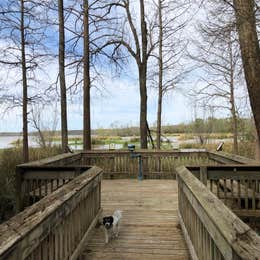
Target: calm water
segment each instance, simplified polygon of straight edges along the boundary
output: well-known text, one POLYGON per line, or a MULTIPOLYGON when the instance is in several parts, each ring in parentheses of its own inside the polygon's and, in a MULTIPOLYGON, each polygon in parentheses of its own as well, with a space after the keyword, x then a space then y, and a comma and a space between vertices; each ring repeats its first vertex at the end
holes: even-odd
MULTIPOLYGON (((0 149, 6 148, 10 148, 15 146, 15 142, 19 139, 21 140, 21 136, 0 136, 0 149)), ((176 137, 171 137, 173 136, 166 138, 169 139, 172 144, 173 148, 179 148, 180 143, 181 144, 196 143, 199 141, 194 138, 195 139, 183 140, 178 140, 178 138, 176 137)), ((109 144, 105 145, 99 145, 94 147, 94 149, 120 149, 124 148, 122 144, 113 144, 107 145, 109 144)), ((233 140, 228 138, 226 139, 210 139, 209 138, 208 143, 216 144, 222 141, 226 142, 230 142, 233 140)), ((29 136, 29 146, 32 147, 37 147, 39 146, 37 142, 36 141, 36 137, 32 136, 29 136)), ((80 150, 83 148, 81 144, 69 144, 70 148, 74 150, 80 150)), ((75 137, 79 137, 80 136, 76 136, 72 135, 74 136, 70 136, 71 138, 75 137)), ((60 142, 55 142, 56 145, 60 144, 60 142)), ((125 137, 126 140, 129 137, 125 137)))
MULTIPOLYGON (((15 142, 20 139, 21 142, 22 140, 21 136, 0 136, 0 149, 15 147, 15 142)), ((99 145, 94 147, 94 149, 111 149, 111 148, 115 149, 119 149, 123 148, 123 145, 121 144, 113 144, 111 145, 99 145)), ((39 147, 39 145, 36 140, 36 137, 32 136, 29 136, 29 146, 32 147, 39 147)), ((69 144, 70 148, 74 150, 79 150, 83 149, 83 146, 80 144, 69 144)), ((75 137, 79 137, 80 136, 76 136, 72 135, 74 136, 70 136, 71 138, 75 137)), ((60 142, 55 142, 56 145, 60 144, 60 142)))

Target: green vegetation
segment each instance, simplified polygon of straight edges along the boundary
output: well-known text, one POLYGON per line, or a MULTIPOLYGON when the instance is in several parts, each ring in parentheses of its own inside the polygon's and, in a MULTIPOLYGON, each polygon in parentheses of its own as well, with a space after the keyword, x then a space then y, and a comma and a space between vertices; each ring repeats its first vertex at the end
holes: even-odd
MULTIPOLYGON (((22 163, 22 148, 12 148, 8 149, 0 150, 0 188, 1 186, 0 193, 0 223, 7 219, 15 213, 15 170, 17 165, 22 163)), ((29 150, 30 154, 30 160, 32 161, 37 160, 55 155, 61 153, 61 148, 57 146, 52 147, 48 147, 44 149, 42 148, 32 148, 29 150)))

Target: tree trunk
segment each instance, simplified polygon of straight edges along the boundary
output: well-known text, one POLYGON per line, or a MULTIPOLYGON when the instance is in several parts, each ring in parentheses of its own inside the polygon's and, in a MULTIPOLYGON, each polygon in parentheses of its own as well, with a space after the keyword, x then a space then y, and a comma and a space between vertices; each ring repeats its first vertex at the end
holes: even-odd
POLYGON ((231 35, 231 31, 229 34, 228 49, 229 53, 230 71, 230 79, 229 83, 230 87, 230 102, 231 108, 230 108, 232 119, 233 141, 233 152, 234 154, 238 154, 238 130, 237 113, 235 103, 234 84, 234 72, 233 55, 232 40, 231 35))
POLYGON ((84 26, 84 55, 83 59, 84 67, 84 80, 83 85, 84 83, 83 90, 83 122, 83 149, 86 150, 90 150, 91 148, 91 131, 90 110, 90 63, 89 42, 89 7, 88 0, 84 0, 84 22, 83 20, 84 26))
POLYGON ((147 53, 147 28, 145 19, 144 0, 140 0, 140 17, 141 27, 142 47, 141 62, 139 65, 139 74, 140 96, 140 133, 141 149, 146 149, 148 148, 147 139, 147 88, 146 84, 147 70, 147 58, 148 60, 147 53))
POLYGON ((23 95, 23 106, 22 104, 23 110, 23 161, 24 163, 29 161, 29 157, 28 138, 28 116, 27 107, 28 103, 27 82, 27 71, 26 64, 25 43, 25 37, 24 16, 24 0, 21 0, 21 22, 20 26, 21 40, 21 49, 22 69, 22 75, 23 95))
POLYGON ((59 74, 60 84, 61 112, 61 129, 62 145, 62 149, 64 153, 67 152, 68 140, 67 118, 67 104, 66 91, 65 70, 65 42, 64 21, 64 13, 63 0, 58 0, 59 25, 59 74))
POLYGON ((157 149, 160 149, 161 147, 161 124, 162 110, 162 106, 163 86, 163 58, 162 54, 163 42, 163 30, 162 25, 163 27, 162 20, 162 11, 161 0, 158 0, 158 4, 159 20, 159 66, 158 93, 158 99, 157 118, 157 149))
POLYGON ((255 142, 255 160, 260 160, 260 142, 258 138, 256 129, 254 119, 252 119, 253 121, 254 131, 253 131, 255 142))
POLYGON ((140 135, 141 149, 147 149, 148 145, 147 144, 147 98, 146 79, 146 73, 147 67, 146 69, 146 64, 142 64, 139 68, 139 76, 140 96, 140 135))
POLYGON ((256 28, 256 22, 254 8, 255 0, 233 0, 236 16, 237 30, 238 30, 240 46, 242 57, 243 64, 245 75, 249 96, 251 106, 255 122, 257 132, 258 140, 260 139, 260 51, 256 28))

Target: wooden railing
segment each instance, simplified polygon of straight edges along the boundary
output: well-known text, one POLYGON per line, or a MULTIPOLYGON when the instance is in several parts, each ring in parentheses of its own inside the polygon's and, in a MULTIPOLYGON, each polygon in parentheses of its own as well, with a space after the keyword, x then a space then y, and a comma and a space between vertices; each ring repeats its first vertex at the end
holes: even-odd
POLYGON ((82 173, 90 168, 90 166, 53 166, 43 165, 32 164, 28 165, 18 165, 16 172, 16 187, 17 208, 18 212, 38 201, 49 194, 56 190, 82 173))
MULTIPOLYGON (((260 237, 247 225, 227 207, 197 178, 189 170, 183 166, 177 168, 178 189, 179 211, 179 217, 181 225, 192 259, 250 259, 260 259, 260 237)), ((199 174, 203 175, 203 171, 199 174)))
POLYGON ((260 215, 260 165, 225 165, 227 166, 189 167, 187 168, 213 193, 238 216, 254 229, 259 232, 260 230, 260 221, 259 223, 260 215))
MULTIPOLYGON (((175 167, 182 165, 214 165, 219 164, 213 160, 208 158, 208 153, 204 151, 190 152, 162 151, 152 150, 154 151, 141 150, 137 150, 136 153, 140 154, 142 159, 142 171, 145 178, 153 179, 164 178, 169 178, 171 179, 176 177, 174 170, 175 167)), ((104 169, 104 178, 136 178, 138 173, 138 158, 131 158, 129 151, 119 150, 121 151, 86 151, 82 152, 82 157, 81 161, 83 165, 96 165, 104 169)))
POLYGON ((39 201, 0 226, 0 259, 78 259, 92 229, 95 226, 101 212, 101 186, 102 170, 97 167, 92 167, 58 189, 45 197, 39 201))

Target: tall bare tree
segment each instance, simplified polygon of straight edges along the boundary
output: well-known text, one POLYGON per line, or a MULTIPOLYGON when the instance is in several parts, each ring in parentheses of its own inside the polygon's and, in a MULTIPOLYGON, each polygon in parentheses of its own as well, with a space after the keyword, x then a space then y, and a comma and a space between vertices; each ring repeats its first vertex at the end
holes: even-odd
POLYGON ((189 1, 185 0, 180 1, 162 0, 157 0, 157 3, 154 3, 158 10, 158 24, 157 22, 158 30, 158 54, 154 54, 152 55, 158 59, 158 72, 154 70, 153 66, 150 70, 152 74, 152 84, 158 86, 157 129, 157 149, 161 149, 161 134, 162 114, 163 96, 169 91, 174 89, 184 78, 188 71, 181 63, 185 49, 186 49, 187 42, 182 35, 182 33, 187 23, 188 19, 182 17, 184 13, 187 13, 190 5, 189 1))
POLYGON ((119 49, 123 47, 135 61, 138 69, 139 82, 140 104, 140 142, 142 150, 148 148, 147 138, 148 134, 147 123, 147 72, 148 60, 156 44, 153 41, 153 37, 152 30, 154 29, 154 25, 153 21, 148 23, 147 20, 147 15, 145 9, 145 5, 147 5, 144 0, 138 0, 139 16, 140 17, 136 17, 132 14, 135 13, 131 9, 131 5, 129 0, 121 0, 117 1, 113 1, 108 5, 110 9, 113 7, 119 8, 124 11, 120 13, 121 19, 121 20, 116 23, 117 27, 112 30, 111 37, 101 48, 102 50, 105 46, 114 45, 115 47, 113 54, 119 49), (124 12, 124 19, 122 19, 122 15, 124 12), (139 23, 134 21, 139 20, 139 23))
POLYGON ((20 0, 20 12, 21 18, 20 18, 21 48, 21 56, 22 76, 23 96, 23 106, 22 104, 23 110, 23 161, 28 163, 29 159, 29 155, 28 138, 28 112, 27 108, 28 104, 28 93, 27 88, 28 90, 27 77, 27 65, 26 61, 25 44, 25 32, 24 15, 25 13, 24 0, 20 0))
POLYGON ((28 106, 33 103, 42 99, 42 89, 31 88, 30 93, 29 91, 32 81, 36 86, 37 80, 36 81, 35 71, 39 69, 44 61, 46 56, 44 45, 46 26, 41 22, 44 15, 40 4, 33 1, 29 1, 21 0, 17 1, 13 0, 8 0, 6 1, 0 2, 0 38, 2 41, 0 55, 0 63, 2 64, 2 68, 7 70, 11 75, 7 72, 5 76, 7 80, 11 79, 14 83, 10 88, 6 89, 5 93, 1 98, 5 100, 5 105, 9 108, 18 107, 22 106, 23 138, 23 161, 26 162, 29 160, 28 142, 28 117, 29 111, 28 106), (16 84, 21 86, 21 91, 14 88, 16 84))
POLYGON ((68 136, 67 115, 67 95, 65 73, 65 36, 64 15, 64 5, 63 0, 58 0, 58 4, 59 24, 59 74, 60 92, 60 96, 61 118, 61 126, 62 148, 63 152, 67 152, 68 140, 68 136))
POLYGON ((88 150, 91 149, 91 122, 90 115, 91 117, 90 106, 90 59, 89 38, 89 5, 88 0, 84 0, 84 15, 83 22, 84 32, 83 36, 84 40, 83 63, 84 72, 83 73, 83 146, 84 150, 88 150))
MULTIPOLYGON (((258 138, 256 139, 260 141, 260 52, 259 41, 257 33, 256 20, 255 13, 256 15, 256 1, 252 0, 233 0, 234 8, 236 16, 236 23, 237 29, 239 36, 239 40, 245 76, 249 95, 250 102, 255 122, 257 133, 258 138)), ((258 146, 260 146, 259 141, 258 142, 258 146)))

